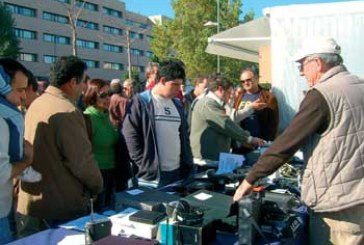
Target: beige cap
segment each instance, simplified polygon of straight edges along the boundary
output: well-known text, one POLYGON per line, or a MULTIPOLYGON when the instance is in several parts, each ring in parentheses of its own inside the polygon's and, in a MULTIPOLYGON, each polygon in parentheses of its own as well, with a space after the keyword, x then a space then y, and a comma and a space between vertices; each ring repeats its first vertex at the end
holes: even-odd
POLYGON ((299 61, 308 56, 315 54, 336 54, 340 55, 341 51, 341 48, 333 38, 325 37, 320 36, 322 37, 316 37, 305 40, 302 45, 301 49, 299 49, 297 53, 292 57, 293 61, 299 61))

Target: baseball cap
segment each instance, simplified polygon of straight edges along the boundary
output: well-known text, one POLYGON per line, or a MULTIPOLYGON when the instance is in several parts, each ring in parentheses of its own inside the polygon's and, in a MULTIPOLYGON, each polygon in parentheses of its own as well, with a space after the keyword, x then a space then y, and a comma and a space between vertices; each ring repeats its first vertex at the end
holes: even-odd
POLYGON ((333 38, 327 37, 316 37, 305 40, 303 43, 301 49, 299 49, 297 53, 292 57, 293 61, 299 61, 308 56, 315 54, 335 54, 340 55, 341 51, 341 48, 333 38))

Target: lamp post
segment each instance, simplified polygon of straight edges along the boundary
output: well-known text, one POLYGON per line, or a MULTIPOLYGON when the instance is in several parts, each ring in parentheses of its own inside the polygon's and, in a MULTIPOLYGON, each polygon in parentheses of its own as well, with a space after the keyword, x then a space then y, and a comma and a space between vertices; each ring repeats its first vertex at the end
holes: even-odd
MULTIPOLYGON (((129 79, 132 79, 132 55, 131 50, 132 52, 131 46, 135 40, 132 39, 130 35, 131 30, 129 26, 127 29, 126 27, 126 37, 127 45, 128 63, 128 75, 129 79)), ((151 29, 147 28, 146 29, 140 32, 137 33, 142 34, 146 33, 146 32, 151 29)), ((138 61, 137 59, 137 64, 135 65, 138 65, 138 61)), ((126 25, 128 25, 127 23, 126 25)))
MULTIPOLYGON (((220 0, 217 0, 217 33, 221 32, 220 31, 220 0)), ((220 57, 221 56, 217 55, 217 73, 220 73, 220 57)))
MULTIPOLYGON (((216 0, 217 2, 216 18, 216 22, 208 21, 208 22, 203 25, 207 27, 216 26, 217 28, 217 33, 221 32, 220 31, 220 0, 216 0)), ((220 73, 220 55, 217 55, 217 73, 220 73)))
POLYGON ((130 33, 128 28, 127 30, 127 46, 128 62, 128 78, 131 79, 132 77, 131 56, 130 38, 130 33))

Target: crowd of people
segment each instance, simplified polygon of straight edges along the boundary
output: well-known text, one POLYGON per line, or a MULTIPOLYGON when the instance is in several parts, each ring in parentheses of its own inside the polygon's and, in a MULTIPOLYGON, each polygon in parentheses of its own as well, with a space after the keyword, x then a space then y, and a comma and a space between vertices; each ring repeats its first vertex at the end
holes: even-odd
POLYGON ((157 63, 149 63, 146 72, 146 81, 139 84, 130 79, 123 81, 117 78, 110 81, 88 77, 86 63, 74 56, 62 56, 52 66, 47 87, 38 92, 45 85, 38 82, 31 72, 16 60, 0 57, 0 244, 5 244, 16 237, 20 238, 53 227, 88 214, 90 199, 94 202, 96 211, 101 212, 113 207, 113 193, 137 186, 156 188, 187 178, 198 172, 217 166, 220 152, 248 154, 269 141, 273 141, 272 145, 259 159, 233 196, 236 202, 252 191, 254 183, 277 170, 299 149, 304 147, 307 163, 303 177, 302 198, 311 211, 310 244, 343 244, 342 241, 358 244, 364 241, 364 219, 359 214, 364 211, 363 176, 363 125, 360 118, 364 110, 363 81, 347 72, 340 54, 340 46, 332 39, 317 38, 313 43, 307 43, 293 60, 300 64, 299 73, 307 79, 310 87, 295 118, 285 131, 276 140, 279 121, 277 100, 271 91, 262 88, 259 84, 259 76, 256 70, 250 67, 242 69, 238 88, 223 74, 202 74, 193 79, 194 89, 184 92, 183 87, 186 77, 185 64, 178 59, 170 59, 157 63))

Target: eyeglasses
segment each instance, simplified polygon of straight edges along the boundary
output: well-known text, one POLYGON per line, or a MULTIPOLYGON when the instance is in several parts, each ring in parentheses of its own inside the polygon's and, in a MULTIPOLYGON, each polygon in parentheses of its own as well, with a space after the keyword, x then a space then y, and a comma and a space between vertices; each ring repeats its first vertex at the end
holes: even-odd
POLYGON ((253 78, 254 77, 243 80, 240 80, 241 83, 252 82, 254 82, 253 78))
POLYGON ((100 93, 99 96, 98 94, 99 98, 104 99, 108 97, 109 97, 109 93, 107 92, 102 92, 104 93, 100 93))
POLYGON ((304 66, 312 61, 313 61, 317 58, 313 57, 307 57, 303 59, 304 60, 299 61, 297 66, 299 71, 302 72, 303 70, 303 68, 304 66))

